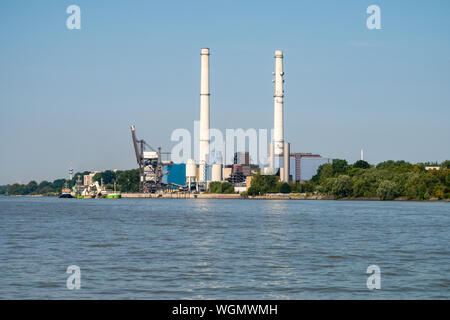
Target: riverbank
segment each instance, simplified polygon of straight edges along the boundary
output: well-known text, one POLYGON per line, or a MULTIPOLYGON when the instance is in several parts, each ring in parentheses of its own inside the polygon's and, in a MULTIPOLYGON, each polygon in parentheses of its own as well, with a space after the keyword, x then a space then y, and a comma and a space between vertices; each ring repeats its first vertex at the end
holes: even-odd
MULTIPOLYGON (((332 196, 320 195, 294 194, 269 194, 262 196, 242 196, 239 194, 222 194, 202 193, 198 194, 190 193, 174 193, 154 194, 132 193, 122 193, 122 198, 150 198, 173 199, 240 199, 263 200, 329 200, 352 201, 383 201, 378 198, 344 198, 336 199, 332 196)), ((433 202, 450 202, 450 199, 443 199, 439 200, 438 198, 426 200, 408 199, 405 197, 400 197, 392 201, 410 201, 433 202)))
MULTIPOLYGON (((121 193, 122 198, 137 199, 135 198, 156 199, 230 199, 241 200, 245 199, 254 200, 326 200, 349 201, 384 201, 377 198, 370 198, 366 197, 356 198, 351 197, 335 199, 334 197, 325 195, 279 194, 269 194, 262 196, 242 196, 239 194, 220 194, 202 193, 198 194, 190 193, 173 193, 155 194, 133 193, 121 193)), ((450 202, 450 199, 442 199, 432 198, 427 200, 409 199, 405 197, 400 197, 390 201, 421 202, 450 202)), ((58 195, 8 195, 1 195, 0 197, 58 197, 58 195)))

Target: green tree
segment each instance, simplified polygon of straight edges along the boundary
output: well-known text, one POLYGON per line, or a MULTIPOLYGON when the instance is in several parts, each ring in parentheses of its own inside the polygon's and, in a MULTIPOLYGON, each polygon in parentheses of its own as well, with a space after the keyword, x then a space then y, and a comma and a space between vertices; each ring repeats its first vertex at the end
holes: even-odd
POLYGON ((25 190, 25 194, 31 194, 35 193, 38 187, 38 185, 36 181, 31 181, 26 185, 25 190))
POLYGON ((222 191, 222 183, 220 182, 211 182, 209 185, 208 193, 221 193, 222 191))
POLYGON ((62 190, 64 188, 67 181, 66 179, 57 179, 53 181, 52 186, 53 184, 53 189, 58 192, 62 190))
POLYGON ((445 160, 447 161, 442 162, 441 167, 441 169, 450 169, 450 160, 445 160))
POLYGON ((450 187, 450 168, 445 175, 445 180, 444 180, 446 185, 450 187))
POLYGON ((332 187, 332 194, 337 198, 351 197, 352 196, 353 188, 351 180, 349 176, 345 175, 340 175, 336 180, 333 186, 332 187))
POLYGON ((286 183, 282 183, 280 187, 280 192, 286 194, 291 192, 291 187, 288 183, 284 182, 286 183))
POLYGON ((381 182, 377 190, 377 196, 382 200, 393 200, 398 196, 398 192, 397 185, 393 182, 386 180, 381 182))
POLYGON ((267 193, 276 193, 279 191, 278 186, 278 182, 279 178, 278 176, 270 175, 262 175, 258 173, 252 176, 252 183, 251 181, 252 192, 254 192, 258 194, 263 195, 267 193))
POLYGON ((367 162, 363 160, 359 160, 357 161, 353 164, 353 168, 356 168, 367 169, 371 168, 371 165, 367 162))
POLYGON ((126 170, 122 171, 118 174, 117 181, 120 186, 120 191, 125 192, 139 192, 139 178, 140 176, 139 169, 134 169, 130 170, 126 170))
POLYGON ((305 181, 307 182, 294 183, 290 185, 291 189, 291 192, 304 193, 310 192, 314 192, 315 190, 315 183, 311 181, 305 181))
POLYGON ((334 159, 332 160, 332 164, 333 174, 335 175, 346 174, 349 167, 348 168, 348 164, 346 160, 338 159, 334 159))
POLYGON ((208 192, 211 193, 215 193, 222 194, 220 193, 230 194, 235 192, 234 189, 234 185, 231 183, 226 181, 224 182, 211 182, 209 185, 208 192))
POLYGON ((235 192, 233 184, 229 182, 226 181, 222 183, 221 188, 221 193, 227 194, 231 194, 235 192))
POLYGON ((326 164, 320 165, 315 176, 312 177, 311 181, 316 183, 323 184, 330 178, 333 176, 333 168, 331 164, 327 163, 326 164))
POLYGON ((411 171, 413 169, 413 165, 412 164, 402 160, 398 161, 388 160, 377 164, 376 168, 379 170, 390 170, 398 173, 411 171))
POLYGON ((38 194, 42 194, 47 193, 53 191, 52 185, 53 184, 45 180, 38 184, 37 192, 38 194))
POLYGON ((24 195, 25 193, 25 186, 21 184, 16 183, 10 186, 9 186, 8 190, 8 194, 11 195, 24 195))
POLYGON ((117 179, 116 174, 114 171, 110 170, 105 170, 105 171, 97 173, 94 175, 93 180, 98 182, 101 183, 101 179, 103 179, 103 184, 113 184, 116 179, 117 179))
POLYGON ((247 193, 247 194, 251 196, 255 196, 260 195, 260 191, 255 187, 254 186, 250 186, 250 188, 248 188, 247 193))

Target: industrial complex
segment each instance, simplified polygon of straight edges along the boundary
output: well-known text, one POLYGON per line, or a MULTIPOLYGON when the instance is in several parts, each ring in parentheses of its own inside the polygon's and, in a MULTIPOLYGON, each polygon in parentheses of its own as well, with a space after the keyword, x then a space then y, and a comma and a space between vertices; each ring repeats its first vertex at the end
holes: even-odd
POLYGON ((210 150, 210 48, 201 48, 200 118, 199 153, 197 160, 189 159, 184 163, 173 163, 170 159, 170 153, 161 151, 161 148, 154 149, 144 140, 137 139, 135 127, 131 125, 131 135, 140 174, 140 193, 153 193, 180 190, 178 191, 196 192, 207 191, 210 183, 228 181, 234 186, 236 192, 246 191, 251 184, 252 176, 257 173, 264 175, 278 175, 281 182, 298 182, 310 180, 316 173, 319 166, 330 161, 317 154, 290 152, 290 143, 286 141, 284 131, 284 84, 283 51, 275 50, 274 89, 274 103, 273 138, 268 147, 268 165, 263 167, 257 164, 252 164, 249 152, 245 150, 237 150, 233 156, 233 164, 228 164, 217 161, 211 161, 210 150))

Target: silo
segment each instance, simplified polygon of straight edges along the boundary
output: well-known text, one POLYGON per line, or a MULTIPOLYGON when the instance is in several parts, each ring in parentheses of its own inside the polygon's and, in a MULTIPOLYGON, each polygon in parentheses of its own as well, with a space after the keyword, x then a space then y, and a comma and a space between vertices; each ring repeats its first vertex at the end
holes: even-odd
POLYGON ((219 163, 215 163, 217 164, 213 164, 212 166, 211 181, 222 181, 222 165, 219 163))
POLYGON ((188 159, 187 163, 186 164, 186 178, 191 178, 195 179, 196 177, 196 173, 197 169, 196 168, 196 164, 194 159, 188 159))
POLYGON ((188 159, 187 163, 186 164, 186 181, 188 185, 189 189, 189 192, 191 189, 191 184, 195 182, 196 180, 197 172, 197 168, 196 163, 194 159, 188 159))

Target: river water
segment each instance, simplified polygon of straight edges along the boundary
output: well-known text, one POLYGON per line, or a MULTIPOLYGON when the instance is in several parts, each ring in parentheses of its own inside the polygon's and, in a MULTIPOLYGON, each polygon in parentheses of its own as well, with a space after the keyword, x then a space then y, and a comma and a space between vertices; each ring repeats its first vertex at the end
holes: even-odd
POLYGON ((97 199, 88 200, 45 198, 0 197, 0 298, 7 299, 450 299, 450 203, 410 202, 242 200, 130 199, 97 199), (366 272, 369 265, 376 265, 380 268, 381 290, 369 290, 366 283, 369 276, 366 272), (69 290, 65 282, 70 275, 66 271, 71 264, 80 267, 80 290, 69 290))

